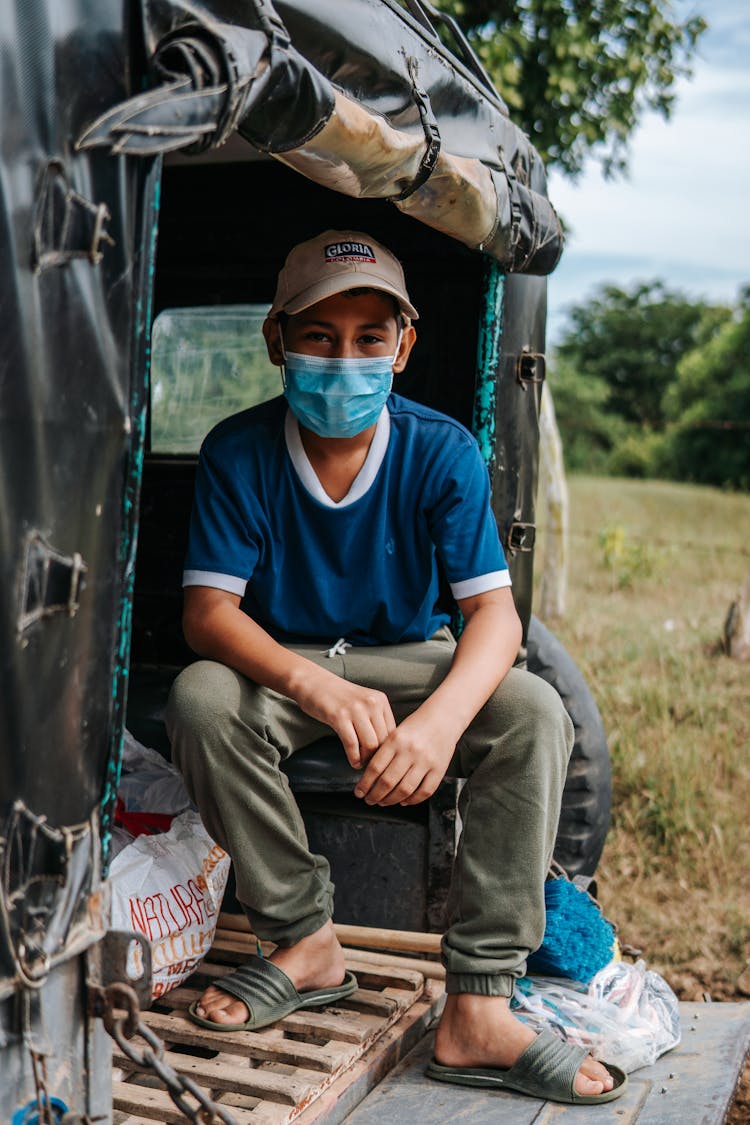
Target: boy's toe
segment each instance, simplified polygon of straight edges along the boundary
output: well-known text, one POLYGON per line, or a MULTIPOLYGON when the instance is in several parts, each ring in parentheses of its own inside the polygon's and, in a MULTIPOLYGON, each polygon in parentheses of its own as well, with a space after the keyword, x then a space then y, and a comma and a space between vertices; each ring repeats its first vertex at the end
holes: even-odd
POLYGON ((581 1064, 574 1085, 577 1093, 584 1096, 596 1095, 611 1090, 615 1084, 611 1074, 605 1067, 590 1056, 587 1056, 581 1064))
POLYGON ((246 1022, 249 1017, 248 1009, 243 1002, 218 988, 211 986, 204 994, 196 1007, 196 1012, 200 1017, 218 1023, 233 1024, 246 1022))

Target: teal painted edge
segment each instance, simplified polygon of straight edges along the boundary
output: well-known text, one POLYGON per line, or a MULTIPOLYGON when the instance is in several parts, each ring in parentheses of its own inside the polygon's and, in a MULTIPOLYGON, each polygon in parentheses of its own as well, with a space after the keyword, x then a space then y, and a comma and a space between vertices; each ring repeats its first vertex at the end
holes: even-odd
POLYGON ((486 258, 484 270, 482 301, 478 334, 476 376, 472 428, 491 478, 495 471, 496 388, 502 336, 502 319, 505 276, 499 264, 494 259, 486 258))
MULTIPOLYGON (((501 348, 504 287, 504 274, 496 260, 486 257, 484 268, 478 334, 475 387, 472 422, 472 429, 492 482, 496 464, 496 397, 497 379, 501 348)), ((462 614, 457 609, 450 624, 455 636, 460 635, 464 624, 462 614)))
POLYGON ((151 353, 150 334, 161 185, 161 161, 160 157, 149 172, 143 191, 144 226, 146 247, 141 266, 135 310, 133 337, 133 378, 130 403, 131 443, 122 507, 122 533, 118 562, 124 577, 117 628, 117 646, 111 686, 112 705, 110 750, 101 805, 101 841, 103 878, 107 876, 111 853, 114 807, 121 774, 123 734, 127 695, 132 627, 132 611, 138 528, 138 508, 145 450, 151 353))

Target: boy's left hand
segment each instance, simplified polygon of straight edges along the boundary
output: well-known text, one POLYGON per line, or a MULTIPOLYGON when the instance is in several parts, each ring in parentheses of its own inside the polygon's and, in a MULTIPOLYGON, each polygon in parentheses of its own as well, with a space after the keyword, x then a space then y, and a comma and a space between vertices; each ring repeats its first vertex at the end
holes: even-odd
POLYGON ((370 758, 367 768, 354 790, 355 796, 362 797, 368 805, 392 806, 397 804, 408 805, 417 804, 429 798, 436 790, 446 773, 455 749, 455 743, 445 737, 445 730, 439 730, 415 713, 403 721, 387 738, 370 758))
POLYGON ((460 600, 458 604, 465 622, 448 674, 429 697, 388 735, 371 756, 366 771, 353 792, 371 805, 414 805, 426 800, 434 793, 445 775, 462 734, 501 681, 513 663, 523 633, 509 586, 460 600))

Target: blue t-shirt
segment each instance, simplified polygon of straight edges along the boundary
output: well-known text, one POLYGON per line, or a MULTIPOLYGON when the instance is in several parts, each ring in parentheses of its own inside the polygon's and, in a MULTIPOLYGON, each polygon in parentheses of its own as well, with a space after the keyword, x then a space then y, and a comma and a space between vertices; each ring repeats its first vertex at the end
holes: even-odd
POLYGON ((457 600, 511 584, 490 503, 488 474, 473 436, 454 419, 392 394, 378 421, 368 455, 347 496, 335 503, 324 491, 304 451, 296 419, 281 396, 222 421, 205 439, 199 461, 183 585, 202 585, 226 590, 241 596, 243 609, 280 642, 334 642, 340 637, 357 645, 391 644, 426 640, 449 619, 438 607, 438 560, 457 600))

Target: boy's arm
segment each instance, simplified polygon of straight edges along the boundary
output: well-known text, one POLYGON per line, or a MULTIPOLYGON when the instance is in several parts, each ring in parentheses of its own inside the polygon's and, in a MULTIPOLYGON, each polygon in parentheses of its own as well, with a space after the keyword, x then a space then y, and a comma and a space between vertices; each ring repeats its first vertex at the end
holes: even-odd
POLYGON ((262 686, 268 687, 294 700, 304 712, 332 728, 341 740, 348 759, 355 768, 385 741, 396 726, 387 696, 381 692, 353 684, 282 646, 240 608, 240 597, 227 591, 203 586, 187 586, 184 592, 183 630, 188 643, 198 655, 227 664, 262 686))
POLYGON ((514 663, 522 637, 522 629, 509 586, 460 600, 459 606, 466 621, 448 675, 423 704, 400 724, 372 756, 355 792, 371 805, 416 804, 431 796, 444 776, 460 737, 514 663))

